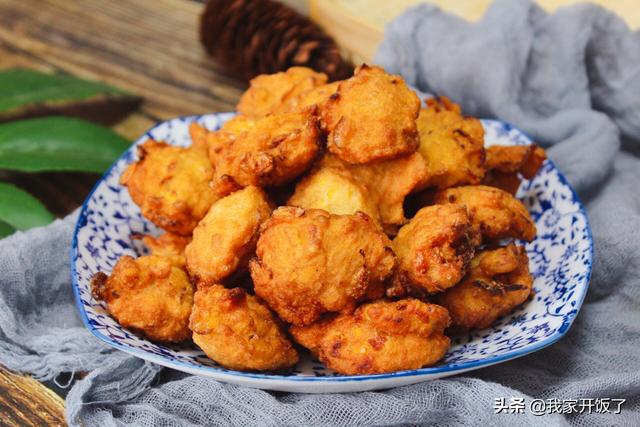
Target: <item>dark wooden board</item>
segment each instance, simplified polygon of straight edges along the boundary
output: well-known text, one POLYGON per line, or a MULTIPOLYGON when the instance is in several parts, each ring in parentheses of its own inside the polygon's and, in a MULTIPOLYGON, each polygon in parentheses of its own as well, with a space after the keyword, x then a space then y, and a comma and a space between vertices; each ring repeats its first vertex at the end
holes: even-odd
POLYGON ((4 426, 65 426, 64 409, 64 402, 61 397, 32 378, 11 373, 0 366, 0 424, 4 426))

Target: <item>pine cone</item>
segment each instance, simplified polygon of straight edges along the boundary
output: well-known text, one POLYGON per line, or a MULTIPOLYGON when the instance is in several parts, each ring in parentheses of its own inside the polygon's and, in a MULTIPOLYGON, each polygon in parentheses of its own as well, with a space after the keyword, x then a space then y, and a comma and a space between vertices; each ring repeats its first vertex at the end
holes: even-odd
POLYGON ((292 66, 305 66, 327 74, 332 81, 349 77, 353 68, 340 54, 339 50, 333 39, 308 19, 287 6, 273 0, 210 0, 201 16, 200 31, 201 41, 208 53, 221 62, 228 71, 248 80, 259 74, 268 74, 285 70, 292 66))

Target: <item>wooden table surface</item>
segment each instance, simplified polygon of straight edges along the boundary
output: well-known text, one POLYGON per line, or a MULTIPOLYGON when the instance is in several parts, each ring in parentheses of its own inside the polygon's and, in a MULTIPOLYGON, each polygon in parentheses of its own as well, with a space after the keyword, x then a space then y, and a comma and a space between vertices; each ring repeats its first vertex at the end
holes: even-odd
MULTIPOLYGON (((143 104, 139 110, 113 128, 124 137, 133 140, 158 121, 183 115, 232 110, 245 84, 226 75, 203 51, 198 40, 198 18, 203 5, 193 0, 0 0, 0 68, 22 67, 67 72, 84 78, 104 81, 143 97, 143 104)), ((29 377, 13 374, 0 367, 0 425, 64 425, 64 402, 61 396, 29 377)), ((98 177, 92 174, 47 173, 31 175, 3 172, 0 179, 13 182, 40 198, 56 216, 63 216, 81 204, 98 177)))

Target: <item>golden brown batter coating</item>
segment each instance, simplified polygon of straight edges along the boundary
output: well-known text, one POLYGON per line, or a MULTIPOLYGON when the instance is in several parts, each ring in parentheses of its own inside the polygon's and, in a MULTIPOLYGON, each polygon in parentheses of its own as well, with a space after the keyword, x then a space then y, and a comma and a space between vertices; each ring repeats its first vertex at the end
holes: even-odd
POLYGON ((372 374, 414 369, 432 365, 444 357, 450 345, 450 340, 443 333, 450 321, 447 311, 438 305, 428 304, 412 298, 395 302, 379 301, 362 305, 352 314, 342 314, 321 320, 311 325, 302 327, 294 326, 289 330, 296 341, 311 350, 317 358, 330 368, 340 373, 350 375, 372 374))
POLYGON ((359 211, 365 213, 375 220, 379 222, 378 207, 365 189, 348 171, 329 167, 321 167, 299 182, 292 197, 286 203, 291 206, 296 206, 307 209, 322 209, 332 214, 343 215, 354 214, 359 211))
POLYGON ((200 287, 220 283, 238 270, 246 268, 249 258, 253 256, 260 226, 270 216, 272 208, 266 195, 259 187, 249 186, 215 202, 194 231, 192 241, 186 248, 185 253, 189 274, 193 281, 200 287))
POLYGON ((204 150, 206 152, 208 151, 207 136, 210 131, 203 126, 196 122, 192 122, 189 126, 189 132, 192 142, 191 148, 192 147, 204 150))
POLYGON ((352 215, 332 215, 323 210, 283 207, 276 210, 268 221, 264 223, 257 246, 257 258, 251 261, 250 269, 256 293, 285 321, 298 325, 310 324, 325 312, 350 312, 354 310, 358 302, 381 297, 384 293, 384 281, 394 269, 395 259, 389 239, 382 233, 372 219, 362 212, 352 215))
POLYGON ((399 261, 399 280, 404 281, 411 287, 431 293, 439 292, 451 287, 460 281, 466 272, 468 264, 474 253, 472 229, 470 219, 465 208, 457 205, 438 205, 422 208, 409 223, 401 228, 393 242, 393 247, 399 261))
POLYGON ((328 150, 349 163, 368 163, 374 161, 388 160, 415 152, 419 144, 419 139, 416 124, 420 106, 420 101, 413 91, 409 89, 400 76, 386 74, 382 68, 363 65, 356 70, 354 77, 340 83, 337 91, 322 108, 322 114, 324 125, 329 133, 327 142, 328 150))
POLYGON ((225 124, 220 131, 208 133, 209 157, 216 170, 217 180, 225 177, 230 177, 241 186, 255 185, 260 186, 279 186, 289 182, 307 170, 320 151, 321 139, 318 121, 314 109, 301 112, 280 114, 254 119, 243 116, 237 116, 225 124))
POLYGON ((171 259, 155 255, 150 255, 135 259, 129 256, 120 257, 110 276, 98 272, 92 279, 92 291, 95 298, 105 302, 109 312, 122 326, 141 333, 152 341, 167 342, 179 342, 190 337, 188 322, 193 302, 194 289, 185 271, 174 264, 171 259))
POLYGON ((445 97, 426 100, 427 108, 421 110, 417 122, 420 139, 419 153, 426 159, 429 175, 425 186, 441 189, 460 185, 480 183, 484 175, 484 130, 480 121, 474 118, 462 116, 459 106, 445 97))
POLYGON ((452 319, 452 327, 458 330, 466 330, 474 328, 482 329, 490 326, 495 320, 504 315, 527 300, 532 293, 533 277, 529 274, 528 259, 524 247, 511 245, 503 248, 481 252, 472 260, 469 273, 461 283, 437 296, 437 302, 448 309, 452 319))
MULTIPOLYGON (((214 137, 208 135, 212 132, 195 122, 192 122, 189 127, 189 131, 192 141, 192 147, 204 150, 207 155, 209 154, 209 138, 216 140, 219 140, 214 137)), ((229 194, 242 188, 233 178, 227 175, 214 174, 214 180, 209 184, 219 198, 229 194)))
POLYGON ((419 189, 427 174, 425 161, 417 152, 394 160, 358 165, 349 164, 332 155, 326 155, 319 164, 319 168, 296 186, 296 191, 288 201, 288 205, 310 208, 322 209, 335 214, 351 214, 357 211, 364 212, 378 222, 388 234, 396 234, 398 226, 407 222, 404 213, 404 201, 409 194, 419 189))
MULTIPOLYGON (((191 236, 182 236, 171 233, 165 233, 157 237, 149 235, 140 236, 145 246, 150 250, 151 254, 171 259, 175 265, 184 269, 186 264, 184 252, 186 247, 191 241, 191 236)), ((133 236, 134 238, 138 238, 138 236, 133 236)))
POLYGON ((428 169, 424 160, 417 152, 397 159, 359 165, 349 164, 332 155, 325 156, 320 164, 324 167, 332 167, 349 173, 365 190, 372 203, 377 206, 380 220, 386 231, 395 234, 395 228, 407 222, 404 212, 404 201, 409 194, 420 189, 428 173, 428 169))
POLYGON ((127 187, 134 202, 139 205, 143 215, 161 228, 180 235, 189 235, 208 210, 211 205, 218 197, 210 185, 213 178, 213 169, 205 152, 198 147, 182 148, 151 140, 138 147, 138 161, 130 165, 121 176, 120 182, 127 187))
POLYGON ((248 371, 274 371, 288 369, 297 363, 298 355, 276 319, 265 305, 256 297, 248 294, 241 288, 227 289, 220 285, 215 285, 196 291, 193 309, 190 320, 190 327, 193 332, 193 340, 212 360, 229 369, 248 371))
POLYGON ((546 158, 546 154, 545 150, 535 145, 529 145, 527 146, 492 146, 486 149, 487 155, 485 165, 487 172, 483 181, 483 184, 496 187, 513 194, 517 192, 521 182, 519 175, 522 175, 526 179, 532 179, 538 172, 546 158))
POLYGON ((487 148, 485 167, 488 170, 498 170, 502 172, 517 172, 522 174, 524 178, 529 179, 533 178, 537 173, 546 158, 546 151, 534 144, 523 146, 505 146, 495 145, 487 148))
POLYGON ((299 110, 313 106, 318 106, 322 110, 333 94, 337 92, 340 81, 336 81, 331 83, 316 87, 303 92, 296 98, 291 100, 288 107, 289 111, 299 110))
POLYGON ((243 115, 255 117, 259 117, 274 113, 289 111, 296 105, 299 95, 316 87, 324 85, 327 81, 327 76, 322 73, 318 73, 307 67, 291 67, 287 71, 268 75, 259 75, 251 80, 249 89, 243 94, 237 106, 237 111, 243 115))
POLYGON ((434 199, 436 203, 445 204, 458 204, 466 206, 475 231, 486 243, 507 238, 513 238, 532 242, 536 234, 536 227, 525 206, 520 201, 510 194, 497 188, 479 185, 477 186, 466 186, 448 189, 437 193, 434 199))

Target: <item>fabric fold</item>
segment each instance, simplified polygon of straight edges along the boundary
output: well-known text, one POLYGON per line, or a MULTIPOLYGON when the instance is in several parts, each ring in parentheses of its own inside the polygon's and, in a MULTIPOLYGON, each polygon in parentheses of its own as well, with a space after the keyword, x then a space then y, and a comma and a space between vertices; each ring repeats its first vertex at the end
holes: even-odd
POLYGON ((77 217, 75 213, 46 227, 17 233, 0 241, 0 270, 2 274, 0 289, 0 363, 12 370, 31 373, 38 380, 50 380, 64 372, 89 371, 100 366, 113 350, 94 338, 82 323, 76 309, 72 288, 70 284, 70 252, 72 232, 77 217))
POLYGON ((598 6, 583 4, 559 9, 556 14, 548 14, 533 2, 526 0, 498 0, 491 5, 481 21, 473 24, 446 13, 434 5, 423 4, 410 9, 389 24, 375 61, 391 72, 400 74, 422 91, 450 96, 468 115, 496 118, 512 123, 550 149, 550 155, 578 191, 586 190, 604 178, 611 169, 614 157, 620 146, 620 135, 640 143, 640 33, 631 32, 622 19, 598 6))

